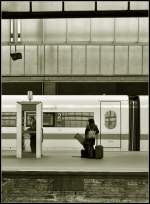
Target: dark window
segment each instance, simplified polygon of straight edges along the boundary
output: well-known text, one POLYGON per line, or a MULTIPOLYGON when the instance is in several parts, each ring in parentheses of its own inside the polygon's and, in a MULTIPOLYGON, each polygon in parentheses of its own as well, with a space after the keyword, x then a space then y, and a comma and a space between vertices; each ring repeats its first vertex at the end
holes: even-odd
POLYGON ((12 82, 8 83, 2 83, 2 94, 5 95, 27 95, 28 90, 29 91, 32 91, 34 95, 42 95, 42 83, 40 82, 12 82))

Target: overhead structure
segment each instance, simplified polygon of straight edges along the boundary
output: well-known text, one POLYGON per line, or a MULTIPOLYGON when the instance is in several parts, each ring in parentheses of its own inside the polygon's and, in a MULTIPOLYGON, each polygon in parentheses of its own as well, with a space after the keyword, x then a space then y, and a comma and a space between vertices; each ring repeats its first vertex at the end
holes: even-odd
POLYGON ((107 10, 97 9, 97 1, 95 1, 95 5, 93 10, 75 10, 77 11, 71 10, 65 10, 65 1, 60 2, 62 3, 61 10, 59 11, 33 11, 32 6, 32 1, 30 1, 29 4, 29 11, 18 11, 20 12, 12 11, 2 11, 2 19, 25 19, 52 18, 105 18, 124 17, 148 17, 148 11, 147 9, 141 10, 143 9, 133 10, 130 7, 130 1, 126 2, 127 3, 127 7, 126 10, 107 10))

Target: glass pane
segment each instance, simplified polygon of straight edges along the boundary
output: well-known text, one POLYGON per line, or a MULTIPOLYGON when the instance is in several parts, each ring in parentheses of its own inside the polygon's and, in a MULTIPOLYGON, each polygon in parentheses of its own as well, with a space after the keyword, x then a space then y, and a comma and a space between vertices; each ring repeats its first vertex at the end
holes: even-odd
POLYGON ((61 11, 62 9, 62 2, 60 1, 32 1, 32 10, 35 11, 61 11))
POLYGON ((6 75, 10 75, 10 46, 1 46, 1 50, 2 64, 1 63, 2 69, 2 76, 6 75))
POLYGON ((62 42, 66 41, 66 19, 44 19, 44 39, 45 43, 52 42, 57 42, 61 41, 62 42))
POLYGON ((37 46, 25 46, 25 74, 28 75, 37 75, 37 46))
POLYGON ((43 127, 53 127, 54 125, 54 113, 46 112, 44 112, 43 115, 43 127))
POLYGON ((110 110, 108 111, 106 111, 105 114, 105 127, 109 129, 114 129, 116 127, 117 121, 117 116, 115 112, 110 110))
POLYGON ((115 46, 115 73, 118 74, 127 74, 128 66, 128 47, 126 46, 115 46))
POLYGON ((85 74, 85 46, 72 46, 72 66, 73 70, 72 73, 75 74, 79 74, 79 75, 81 74, 85 74))
POLYGON ((138 39, 138 19, 136 18, 117 18, 115 19, 116 31, 116 37, 115 35, 116 41, 127 42, 136 42, 138 39))
POLYGON ((71 74, 71 46, 59 46, 58 59, 58 68, 59 74, 71 74))
POLYGON ((122 2, 124 1, 97 1, 97 6, 98 10, 126 10, 127 8, 127 1, 122 2))
POLYGON ((148 1, 130 1, 130 9, 133 10, 148 10, 149 6, 149 5, 148 1))
POLYGON ((85 19, 82 18, 78 19, 67 19, 67 24, 68 28, 67 39, 69 41, 89 41, 90 39, 90 19, 85 19))
POLYGON ((149 51, 148 46, 143 46, 143 74, 148 74, 149 72, 149 51))
POLYGON ((16 113, 14 112, 3 112, 2 115, 2 121, 1 119, 2 123, 2 127, 16 127, 16 113))
POLYGON ((113 41, 114 39, 114 19, 112 18, 95 18, 91 19, 91 40, 94 41, 113 41))
POLYGON ((71 1, 73 2, 69 1, 71 2, 65 2, 65 10, 73 11, 77 10, 78 11, 82 10, 80 11, 85 10, 94 10, 95 7, 94 2, 88 1, 84 2, 86 1, 71 1))
POLYGON ((2 11, 29 11, 29 1, 2 1, 2 11))
POLYGON ((113 74, 114 58, 114 46, 101 46, 101 54, 100 52, 101 58, 100 57, 101 61, 101 65, 100 66, 101 70, 101 74, 106 75, 111 75, 113 74))
POLYGON ((99 74, 99 46, 87 46, 87 74, 92 74, 90 75, 99 74))
POLYGON ((50 75, 57 74, 57 46, 45 46, 45 74, 50 75))
POLYGON ((76 114, 78 113, 74 112, 66 112, 62 113, 64 112, 60 112, 58 113, 54 113, 55 117, 55 127, 86 127, 87 123, 89 118, 94 119, 94 114, 92 111, 91 113, 89 112, 83 113, 85 112, 79 112, 77 116, 76 114))
POLYGON ((148 18, 139 18, 139 41, 142 42, 148 42, 149 38, 149 25, 148 18))
POLYGON ((142 72, 142 47, 140 46, 130 46, 129 49, 129 74, 141 74, 142 72))
POLYGON ((1 26, 2 30, 2 34, 1 32, 2 35, 2 39, 1 37, 2 43, 5 42, 10 42, 10 20, 1 20, 2 26, 1 24, 2 28, 1 26))
POLYGON ((21 21, 22 37, 22 41, 25 42, 42 42, 42 37, 43 33, 42 28, 42 19, 22 19, 21 21))
MULTIPOLYGON (((17 53, 21 53, 22 55, 22 59, 20 59, 13 61, 11 57, 11 75, 23 75, 24 73, 24 47, 22 46, 17 46, 16 51, 17 53)), ((11 53, 14 53, 15 51, 15 47, 13 46, 11 46, 11 53)))

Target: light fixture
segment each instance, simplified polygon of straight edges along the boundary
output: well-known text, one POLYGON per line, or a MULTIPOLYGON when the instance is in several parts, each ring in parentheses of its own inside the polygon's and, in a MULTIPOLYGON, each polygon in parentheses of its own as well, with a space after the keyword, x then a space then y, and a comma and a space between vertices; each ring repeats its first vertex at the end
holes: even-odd
POLYGON ((16 44, 15 47, 15 53, 10 53, 10 55, 13 61, 20 59, 22 59, 22 54, 20 52, 16 52, 16 44))

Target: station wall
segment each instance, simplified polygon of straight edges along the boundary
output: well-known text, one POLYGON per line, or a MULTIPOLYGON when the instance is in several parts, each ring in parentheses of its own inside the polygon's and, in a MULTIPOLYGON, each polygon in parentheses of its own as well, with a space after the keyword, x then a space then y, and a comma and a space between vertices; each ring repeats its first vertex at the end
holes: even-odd
POLYGON ((88 19, 82 18, 84 19, 40 19, 2 20, 2 76, 42 76, 67 75, 71 76, 80 75, 94 75, 99 76, 108 75, 148 75, 148 18, 96 18, 88 19), (13 61, 9 54, 15 52, 15 46, 10 44, 14 39, 9 36, 12 31, 11 36, 18 34, 16 51, 22 53, 22 60, 13 61))

